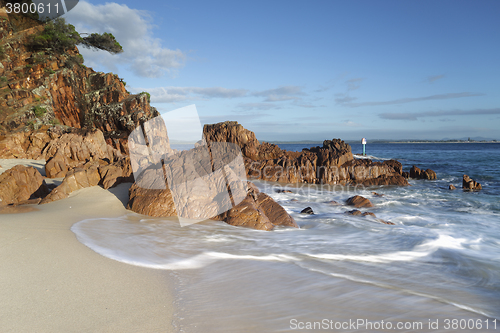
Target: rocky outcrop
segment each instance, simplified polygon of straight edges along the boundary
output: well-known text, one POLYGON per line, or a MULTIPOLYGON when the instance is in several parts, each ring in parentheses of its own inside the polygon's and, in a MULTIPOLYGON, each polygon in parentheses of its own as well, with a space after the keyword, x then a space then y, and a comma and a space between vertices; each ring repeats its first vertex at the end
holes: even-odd
POLYGON ((469 176, 464 174, 463 177, 463 189, 466 190, 471 191, 480 190, 482 189, 482 185, 479 183, 470 178, 469 176))
POLYGON ((454 185, 450 184, 449 186, 449 190, 455 190, 456 188, 454 185))
MULTIPOLYGON (((180 208, 184 217, 195 219, 211 217, 216 220, 221 220, 232 225, 252 228, 260 230, 272 230, 276 226, 284 226, 297 227, 295 221, 282 207, 266 194, 262 193, 249 182, 246 198, 227 211, 219 215, 209 213, 219 211, 221 206, 225 206, 226 202, 221 202, 215 198, 220 192, 214 192, 214 196, 207 196, 207 193, 197 193, 205 197, 193 197, 194 193, 189 196, 179 198, 178 201, 187 199, 192 200, 197 200, 197 206, 188 205, 180 208)), ((159 189, 167 183, 162 171, 157 168, 150 168, 145 170, 132 186, 129 191, 129 200, 127 208, 137 213, 152 216, 161 217, 178 216, 179 214, 176 208, 174 194, 169 188, 159 189), (139 185, 144 183, 153 184, 157 182, 162 182, 149 188, 145 188, 139 185)))
POLYGON ((370 200, 361 196, 358 195, 351 197, 345 201, 347 205, 355 206, 356 208, 367 207, 373 207, 373 205, 370 200))
POLYGON ((23 203, 31 199, 39 198, 45 196, 49 191, 41 174, 35 168, 18 165, 0 174, 0 206, 23 203))
POLYGON ((395 160, 380 162, 374 162, 370 160, 354 159, 349 145, 339 139, 325 140, 323 146, 305 149, 301 152, 292 152, 281 150, 278 146, 268 143, 259 143, 253 132, 245 129, 236 122, 226 122, 204 126, 204 134, 207 142, 230 142, 238 144, 243 154, 248 178, 287 183, 338 184, 344 185, 351 184, 376 185, 408 185, 407 181, 401 176, 402 165, 395 160))
POLYGON ((42 152, 43 150, 50 141, 59 136, 56 133, 45 128, 45 131, 33 132, 17 132, 7 135, 0 135, 0 158, 10 159, 14 158, 29 159, 44 159, 42 152))
POLYGON ((90 161, 80 166, 67 171, 61 184, 54 189, 42 200, 40 204, 44 204, 63 199, 69 196, 71 192, 84 188, 100 185, 105 189, 113 187, 123 182, 133 182, 133 176, 129 157, 119 157, 115 162, 109 163, 105 160, 90 161))
POLYGON ((87 169, 77 168, 68 171, 62 183, 58 187, 54 189, 42 200, 40 204, 44 204, 63 199, 68 197, 71 192, 84 188, 98 185, 100 180, 99 173, 96 167, 92 167, 87 169))
POLYGON ((437 175, 434 171, 430 169, 422 170, 415 166, 412 166, 409 173, 409 177, 415 179, 420 179, 435 180, 437 179, 437 175))
POLYGON ((79 167, 83 167, 86 164, 96 162, 100 160, 104 160, 108 163, 112 162, 119 157, 121 157, 121 153, 106 143, 103 134, 100 130, 96 130, 88 131, 84 130, 79 133, 72 133, 64 134, 60 137, 50 142, 43 150, 42 155, 47 161, 45 168, 47 178, 55 178, 64 177, 69 170, 79 167))

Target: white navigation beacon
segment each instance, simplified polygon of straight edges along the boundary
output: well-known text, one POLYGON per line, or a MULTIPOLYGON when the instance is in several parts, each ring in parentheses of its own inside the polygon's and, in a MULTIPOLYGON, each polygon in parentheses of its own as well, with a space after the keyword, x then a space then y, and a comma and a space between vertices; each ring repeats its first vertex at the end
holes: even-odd
POLYGON ((361 142, 363 147, 363 156, 367 155, 366 154, 365 148, 366 144, 366 138, 362 138, 361 142))

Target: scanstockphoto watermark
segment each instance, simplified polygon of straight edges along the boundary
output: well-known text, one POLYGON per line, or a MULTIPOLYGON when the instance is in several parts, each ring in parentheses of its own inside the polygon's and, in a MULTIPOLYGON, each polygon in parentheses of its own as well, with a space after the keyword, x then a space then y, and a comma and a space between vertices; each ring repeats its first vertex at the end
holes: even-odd
POLYGON ((362 331, 371 330, 390 330, 394 329, 405 330, 423 330, 424 326, 423 322, 419 321, 397 322, 393 323, 393 322, 381 320, 382 321, 370 321, 366 319, 350 319, 346 321, 337 321, 329 319, 323 319, 320 321, 300 321, 296 319, 290 319, 290 329, 295 330, 358 330, 362 331))
POLYGON ((243 157, 239 146, 233 143, 221 142, 206 142, 200 120, 195 105, 185 107, 168 112, 143 123, 129 134, 128 143, 132 168, 136 185, 151 191, 151 195, 155 195, 155 191, 170 190, 179 221, 183 226, 207 220, 225 212, 241 202, 246 197, 247 191, 246 172, 243 157), (180 151, 171 148, 171 143, 181 143, 190 147, 180 151))
POLYGON ((290 329, 295 330, 308 330, 306 331, 319 330, 350 331, 361 331, 359 332, 374 331, 398 330, 407 331, 423 331, 428 332, 436 330, 458 331, 463 330, 497 330, 497 319, 477 319, 472 318, 468 319, 456 319, 446 318, 444 319, 428 319, 425 321, 399 321, 395 322, 382 320, 378 321, 374 321, 366 319, 351 319, 344 321, 339 321, 328 319, 323 319, 319 321, 301 321, 294 319, 290 319, 290 329))
POLYGON ((267 193, 287 193, 307 198, 328 197, 334 193, 338 195, 340 194, 351 195, 354 193, 360 193, 367 190, 366 186, 362 184, 351 185, 329 184, 318 184, 296 183, 286 184, 270 182, 265 182, 258 185, 267 193))

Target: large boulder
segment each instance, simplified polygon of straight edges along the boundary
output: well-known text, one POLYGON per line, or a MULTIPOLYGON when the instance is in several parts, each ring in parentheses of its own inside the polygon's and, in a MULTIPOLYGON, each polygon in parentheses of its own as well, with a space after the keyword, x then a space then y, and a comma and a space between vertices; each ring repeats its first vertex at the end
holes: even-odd
POLYGON ((463 189, 466 190, 472 191, 477 190, 481 190, 482 188, 481 184, 477 182, 472 179, 467 175, 464 174, 463 177, 463 189))
POLYGON ((42 175, 35 168, 18 165, 0 174, 0 205, 18 204, 36 198, 40 198, 48 194, 49 192, 42 175))
POLYGON ((126 208, 140 214, 157 217, 164 217, 177 216, 174 200, 171 192, 169 188, 161 189, 161 188, 166 182, 161 173, 159 173, 157 169, 146 169, 137 181, 133 184, 129 190, 129 201, 126 208), (153 185, 149 188, 140 187, 140 182, 146 182, 153 184, 159 179, 164 181, 155 189, 153 185))
POLYGON ((259 230, 273 230, 276 226, 293 227, 298 228, 298 226, 293 218, 286 211, 286 210, 266 194, 261 192, 252 184, 248 182, 248 190, 247 195, 243 201, 226 212, 216 218, 222 220, 231 225, 251 228, 259 230))
MULTIPOLYGON (((178 197, 179 193, 174 193, 168 188, 160 189, 167 183, 160 168, 149 168, 143 172, 129 190, 129 201, 126 208, 138 213, 151 216, 162 217, 179 216, 175 203, 176 197, 178 202, 190 200, 195 200, 184 207, 180 207, 182 216, 188 218, 197 219, 210 217, 216 220, 221 220, 232 225, 252 228, 260 230, 271 230, 276 226, 283 226, 298 227, 294 220, 282 207, 266 194, 260 192, 256 187, 249 183, 246 197, 234 207, 221 214, 217 215, 221 207, 227 205, 225 201, 221 202, 216 198, 219 192, 215 191, 211 197, 209 190, 204 193, 198 193, 198 198, 192 193, 185 197, 178 197), (142 187, 141 184, 150 184, 149 188, 142 187)), ((230 187, 234 188, 235 184, 231 183, 230 187)))
POLYGON ((364 197, 357 195, 356 196, 350 197, 346 202, 347 205, 354 206, 357 208, 366 207, 373 207, 373 205, 370 200, 364 197))
POLYGON ((69 171, 67 173, 61 184, 51 191, 39 204, 46 204, 55 201, 63 199, 68 197, 71 192, 84 188, 98 185, 100 178, 98 170, 96 166, 85 169, 81 168, 76 168, 69 171))

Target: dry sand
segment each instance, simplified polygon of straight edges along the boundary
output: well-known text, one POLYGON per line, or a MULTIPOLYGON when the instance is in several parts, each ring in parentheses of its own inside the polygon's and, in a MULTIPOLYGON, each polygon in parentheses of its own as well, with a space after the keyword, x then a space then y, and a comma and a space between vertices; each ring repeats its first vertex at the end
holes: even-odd
MULTIPOLYGON (((171 332, 173 307, 168 272, 132 266, 108 259, 94 252, 79 242, 70 229, 73 224, 85 218, 122 216, 126 211, 123 204, 127 197, 130 184, 122 184, 108 192, 97 186, 75 192, 67 199, 41 206, 31 206, 34 211, 14 214, 0 214, 0 332, 171 332)), ((5 166, 5 160, 0 160, 0 164, 5 166)))

